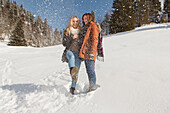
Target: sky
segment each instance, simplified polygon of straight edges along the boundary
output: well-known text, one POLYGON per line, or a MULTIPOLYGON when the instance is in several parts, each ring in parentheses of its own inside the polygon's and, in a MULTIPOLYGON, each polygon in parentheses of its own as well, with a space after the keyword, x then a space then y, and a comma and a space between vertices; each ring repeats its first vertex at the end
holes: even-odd
MULTIPOLYGON (((28 11, 29 11, 36 16, 35 17, 36 19, 39 15, 43 21, 45 17, 46 18, 47 18, 48 23, 55 31, 56 27, 59 31, 67 27, 69 20, 70 17, 73 16, 78 16, 80 19, 81 20, 83 14, 85 13, 89 13, 93 10, 95 14, 96 20, 98 19, 96 18, 100 18, 104 19, 105 14, 110 11, 112 10, 113 0, 13 0, 16 1, 18 5, 19 5, 23 4, 24 8, 28 11)), ((165 0, 159 0, 162 2, 165 0)))
POLYGON ((81 19, 83 14, 86 13, 90 13, 92 9, 93 10, 97 19, 99 17, 104 18, 105 14, 111 10, 112 10, 112 8, 113 0, 15 0, 19 6, 20 5, 23 4, 24 8, 28 11, 29 11, 36 16, 35 17, 36 19, 39 15, 43 21, 45 17, 46 18, 47 18, 48 23, 51 27, 52 25, 53 31, 56 27, 58 30, 62 30, 62 29, 67 27, 68 23, 70 17, 74 15, 79 17, 81 21, 81 19))

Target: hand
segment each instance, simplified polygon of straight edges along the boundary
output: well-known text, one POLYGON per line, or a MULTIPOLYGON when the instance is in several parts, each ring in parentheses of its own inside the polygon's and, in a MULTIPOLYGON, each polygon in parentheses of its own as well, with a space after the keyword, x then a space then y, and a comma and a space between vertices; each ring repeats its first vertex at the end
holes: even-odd
POLYGON ((93 59, 94 57, 93 53, 92 55, 91 53, 89 56, 90 59, 93 59))
POLYGON ((74 39, 78 38, 78 34, 74 34, 76 35, 73 35, 73 39, 74 39))

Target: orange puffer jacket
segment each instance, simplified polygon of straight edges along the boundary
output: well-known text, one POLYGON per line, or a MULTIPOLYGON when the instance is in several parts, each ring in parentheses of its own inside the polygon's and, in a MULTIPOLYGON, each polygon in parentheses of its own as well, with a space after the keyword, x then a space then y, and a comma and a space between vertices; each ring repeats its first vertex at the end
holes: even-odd
POLYGON ((83 45, 82 43, 81 49, 79 55, 80 58, 86 59, 90 59, 95 61, 96 60, 97 52, 97 47, 99 34, 99 30, 96 24, 97 23, 91 22, 90 25, 87 30, 86 34, 84 38, 83 45), (92 58, 89 57, 90 53, 91 54, 95 56, 92 58))

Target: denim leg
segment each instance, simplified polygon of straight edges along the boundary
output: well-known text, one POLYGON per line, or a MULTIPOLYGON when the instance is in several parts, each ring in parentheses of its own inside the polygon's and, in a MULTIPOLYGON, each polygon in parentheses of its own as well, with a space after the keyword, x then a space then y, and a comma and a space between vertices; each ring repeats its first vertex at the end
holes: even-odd
POLYGON ((77 69, 80 69, 81 61, 79 57, 79 52, 74 52, 75 60, 75 66, 79 68, 77 69))
MULTIPOLYGON (((79 67, 77 68, 80 69, 81 61, 79 58, 79 53, 77 52, 75 52, 68 50, 66 54, 66 56, 68 60, 69 68, 77 66, 75 67, 79 67)), ((72 82, 71 87, 76 87, 76 82, 72 82)), ((78 77, 78 76, 77 75, 77 77, 78 77)))
MULTIPOLYGON (((77 69, 80 69, 81 61, 79 57, 79 53, 77 52, 73 52, 75 57, 75 66, 79 68, 77 69)), ((72 87, 76 87, 76 82, 72 82, 72 86, 71 84, 72 87)), ((78 80, 78 75, 77 78, 78 80)))
POLYGON ((68 60, 69 69, 70 68, 75 67, 75 57, 72 51, 68 50, 67 49, 66 56, 68 60))
POLYGON ((94 68, 95 68, 95 61, 87 59, 85 59, 86 70, 88 75, 90 88, 95 88, 96 86, 96 76, 94 68))
POLYGON ((71 85, 71 87, 76 87, 76 82, 72 82, 71 85))

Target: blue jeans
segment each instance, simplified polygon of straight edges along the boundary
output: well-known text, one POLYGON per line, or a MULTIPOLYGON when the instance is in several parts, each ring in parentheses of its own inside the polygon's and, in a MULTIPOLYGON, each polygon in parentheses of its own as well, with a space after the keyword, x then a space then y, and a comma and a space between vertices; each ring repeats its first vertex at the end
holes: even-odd
MULTIPOLYGON (((70 68, 75 67, 75 66, 79 68, 77 69, 80 69, 81 61, 79 57, 79 52, 76 52, 68 50, 67 49, 66 56, 68 60, 69 69, 70 68)), ((76 82, 72 82, 71 87, 76 87, 76 82)))
POLYGON ((89 87, 92 88, 96 88, 96 80, 95 67, 95 61, 94 60, 84 59, 87 73, 88 75, 89 83, 89 87))

